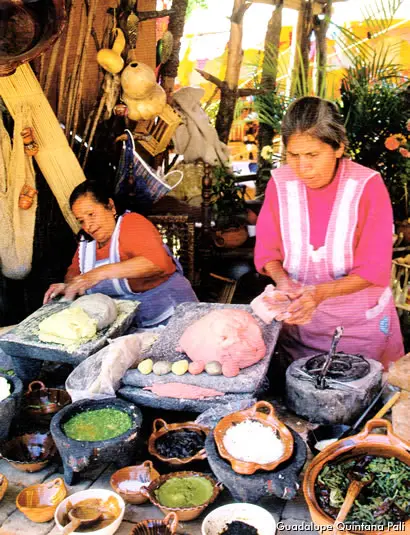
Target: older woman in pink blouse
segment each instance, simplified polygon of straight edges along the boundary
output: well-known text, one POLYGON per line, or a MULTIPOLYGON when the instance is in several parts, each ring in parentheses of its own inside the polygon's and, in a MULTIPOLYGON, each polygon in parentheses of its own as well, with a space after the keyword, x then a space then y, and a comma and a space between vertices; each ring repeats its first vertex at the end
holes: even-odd
POLYGON ((337 349, 350 353, 357 353, 382 361, 384 366, 404 355, 404 348, 397 315, 389 286, 392 254, 392 209, 387 189, 378 173, 355 163, 344 157, 347 139, 345 130, 337 109, 331 102, 314 97, 302 97, 291 105, 282 123, 282 134, 287 164, 273 171, 266 190, 265 200, 258 219, 256 233, 255 263, 258 271, 272 278, 278 289, 287 293, 292 301, 288 308, 281 336, 281 345, 293 359, 328 350, 335 327, 344 326, 344 334, 337 349))

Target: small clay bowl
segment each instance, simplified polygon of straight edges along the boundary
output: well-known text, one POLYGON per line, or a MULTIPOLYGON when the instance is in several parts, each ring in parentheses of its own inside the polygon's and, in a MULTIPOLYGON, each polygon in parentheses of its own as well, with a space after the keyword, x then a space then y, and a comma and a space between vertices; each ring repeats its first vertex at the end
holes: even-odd
POLYGON ((6 477, 2 474, 0 474, 0 503, 3 498, 5 494, 8 487, 8 481, 6 477))
POLYGON ((140 465, 125 467, 115 472, 110 479, 110 483, 113 490, 122 497, 124 501, 133 504, 141 504, 148 501, 148 497, 143 495, 140 491, 134 491, 120 490, 119 483, 126 481, 138 481, 146 484, 146 488, 155 479, 159 477, 160 474, 154 469, 151 461, 149 459, 140 465))
POLYGON ((153 425, 153 431, 148 440, 148 450, 151 455, 159 459, 159 460, 172 466, 176 466, 185 465, 191 462, 205 459, 207 455, 204 447, 193 456, 184 458, 170 457, 164 457, 159 454, 156 448, 156 441, 161 437, 170 432, 189 430, 198 432, 198 434, 204 434, 204 444, 206 436, 209 434, 209 428, 200 425, 193 422, 189 422, 169 424, 162 419, 159 418, 154 420, 153 425))
POLYGON ((56 446, 49 431, 45 433, 37 432, 35 433, 30 433, 15 437, 8 441, 4 442, 0 445, 0 457, 8 461, 12 466, 21 471, 28 472, 37 472, 47 465, 56 452, 56 446))
POLYGON ((22 490, 16 497, 16 507, 28 518, 34 522, 40 523, 50 521, 53 517, 57 506, 63 501, 67 494, 67 490, 62 478, 57 478, 46 483, 30 486, 22 490))
MULTIPOLYGON (((214 430, 214 437, 220 456, 230 462, 233 470, 237 473, 247 475, 253 474, 258 470, 272 471, 278 466, 292 456, 294 444, 293 436, 288 428, 276 417, 274 409, 272 405, 265 401, 259 401, 250 408, 230 414, 220 420, 214 430), (223 441, 225 434, 229 428, 247 420, 256 421, 271 428, 278 435, 282 442, 284 447, 283 454, 277 459, 269 463, 261 464, 253 462, 242 461, 231 456, 226 449, 223 441), (268 409, 268 414, 258 411, 261 409, 268 409)), ((249 437, 249 444, 252 445, 252 437, 249 437)))
POLYGON ((190 471, 182 471, 163 475, 151 482, 151 483, 146 489, 144 486, 141 490, 143 494, 149 498, 150 502, 161 510, 166 515, 172 512, 176 513, 179 521, 188 521, 197 518, 217 497, 223 487, 222 484, 218 483, 211 477, 203 473, 190 471), (166 507, 159 502, 154 492, 168 480, 172 478, 186 478, 188 477, 203 477, 210 481, 213 486, 213 492, 210 498, 201 505, 193 507, 177 508, 166 507))
POLYGON ((29 384, 28 389, 23 398, 23 409, 25 413, 34 419, 40 418, 47 415, 53 415, 63 408, 65 406, 71 403, 71 398, 65 390, 54 388, 48 388, 40 381, 34 381, 29 384))
POLYGON ((128 535, 174 535, 177 529, 178 525, 178 518, 175 512, 170 512, 165 518, 161 519, 149 519, 139 522, 131 531, 128 535))
POLYGON ((325 448, 318 449, 316 446, 319 442, 327 440, 332 440, 335 442, 340 439, 340 437, 348 431, 351 427, 346 425, 340 424, 330 424, 328 425, 320 425, 317 429, 309 430, 307 435, 307 439, 306 441, 312 453, 316 455, 321 452, 325 448))

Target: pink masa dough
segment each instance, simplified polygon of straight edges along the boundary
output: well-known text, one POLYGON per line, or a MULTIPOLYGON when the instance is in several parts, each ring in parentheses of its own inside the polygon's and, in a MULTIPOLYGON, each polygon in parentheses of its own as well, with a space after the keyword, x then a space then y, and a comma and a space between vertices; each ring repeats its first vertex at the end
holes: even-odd
POLYGON ((229 370, 236 368, 243 368, 253 365, 265 357, 266 349, 261 330, 257 322, 249 312, 235 309, 222 309, 210 312, 187 328, 180 339, 177 350, 185 352, 192 361, 201 361, 206 362, 219 361, 222 365, 226 364, 229 370))

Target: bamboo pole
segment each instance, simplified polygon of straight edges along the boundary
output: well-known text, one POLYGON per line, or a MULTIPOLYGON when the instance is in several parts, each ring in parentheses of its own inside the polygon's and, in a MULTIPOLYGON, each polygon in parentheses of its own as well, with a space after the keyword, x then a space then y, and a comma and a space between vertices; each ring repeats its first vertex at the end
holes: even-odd
POLYGON ((106 102, 108 94, 104 92, 104 93, 101 98, 100 102, 93 124, 87 144, 86 152, 84 158, 82 165, 82 169, 84 169, 87 162, 88 157, 91 146, 92 141, 93 141, 96 130, 98 123, 106 102))
POLYGON ((63 56, 60 70, 59 89, 57 109, 57 114, 59 119, 62 118, 64 97, 65 97, 65 88, 67 64, 73 32, 75 16, 75 9, 78 4, 76 0, 73 0, 71 6, 69 15, 69 19, 65 43, 63 56))
POLYGON ((66 112, 66 118, 65 122, 66 130, 66 136, 69 140, 72 120, 73 104, 75 94, 75 90, 77 82, 77 75, 82 56, 82 48, 84 40, 84 32, 86 28, 86 23, 87 19, 85 6, 81 1, 80 6, 81 11, 80 14, 80 27, 78 37, 77 47, 75 55, 70 83, 69 88, 67 105, 66 112))
POLYGON ((82 53, 82 57, 79 74, 78 87, 76 94, 75 104, 73 112, 73 132, 71 140, 71 148, 73 148, 79 119, 84 81, 85 68, 87 63, 87 54, 94 21, 99 0, 90 0, 86 31, 82 53))
POLYGON ((57 59, 59 52, 61 41, 61 36, 53 46, 49 64, 48 66, 47 75, 44 88, 44 93, 48 99, 51 86, 55 68, 57 59))

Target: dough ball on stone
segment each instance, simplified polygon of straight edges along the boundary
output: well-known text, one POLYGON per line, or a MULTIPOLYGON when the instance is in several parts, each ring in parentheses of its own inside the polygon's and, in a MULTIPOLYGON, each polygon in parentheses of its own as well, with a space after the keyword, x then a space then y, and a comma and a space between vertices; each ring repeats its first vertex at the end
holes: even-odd
POLYGON ((97 293, 95 294, 85 295, 80 297, 73 302, 71 306, 83 309, 89 316, 97 321, 97 329, 100 330, 112 324, 117 319, 117 308, 114 300, 105 294, 97 293))

